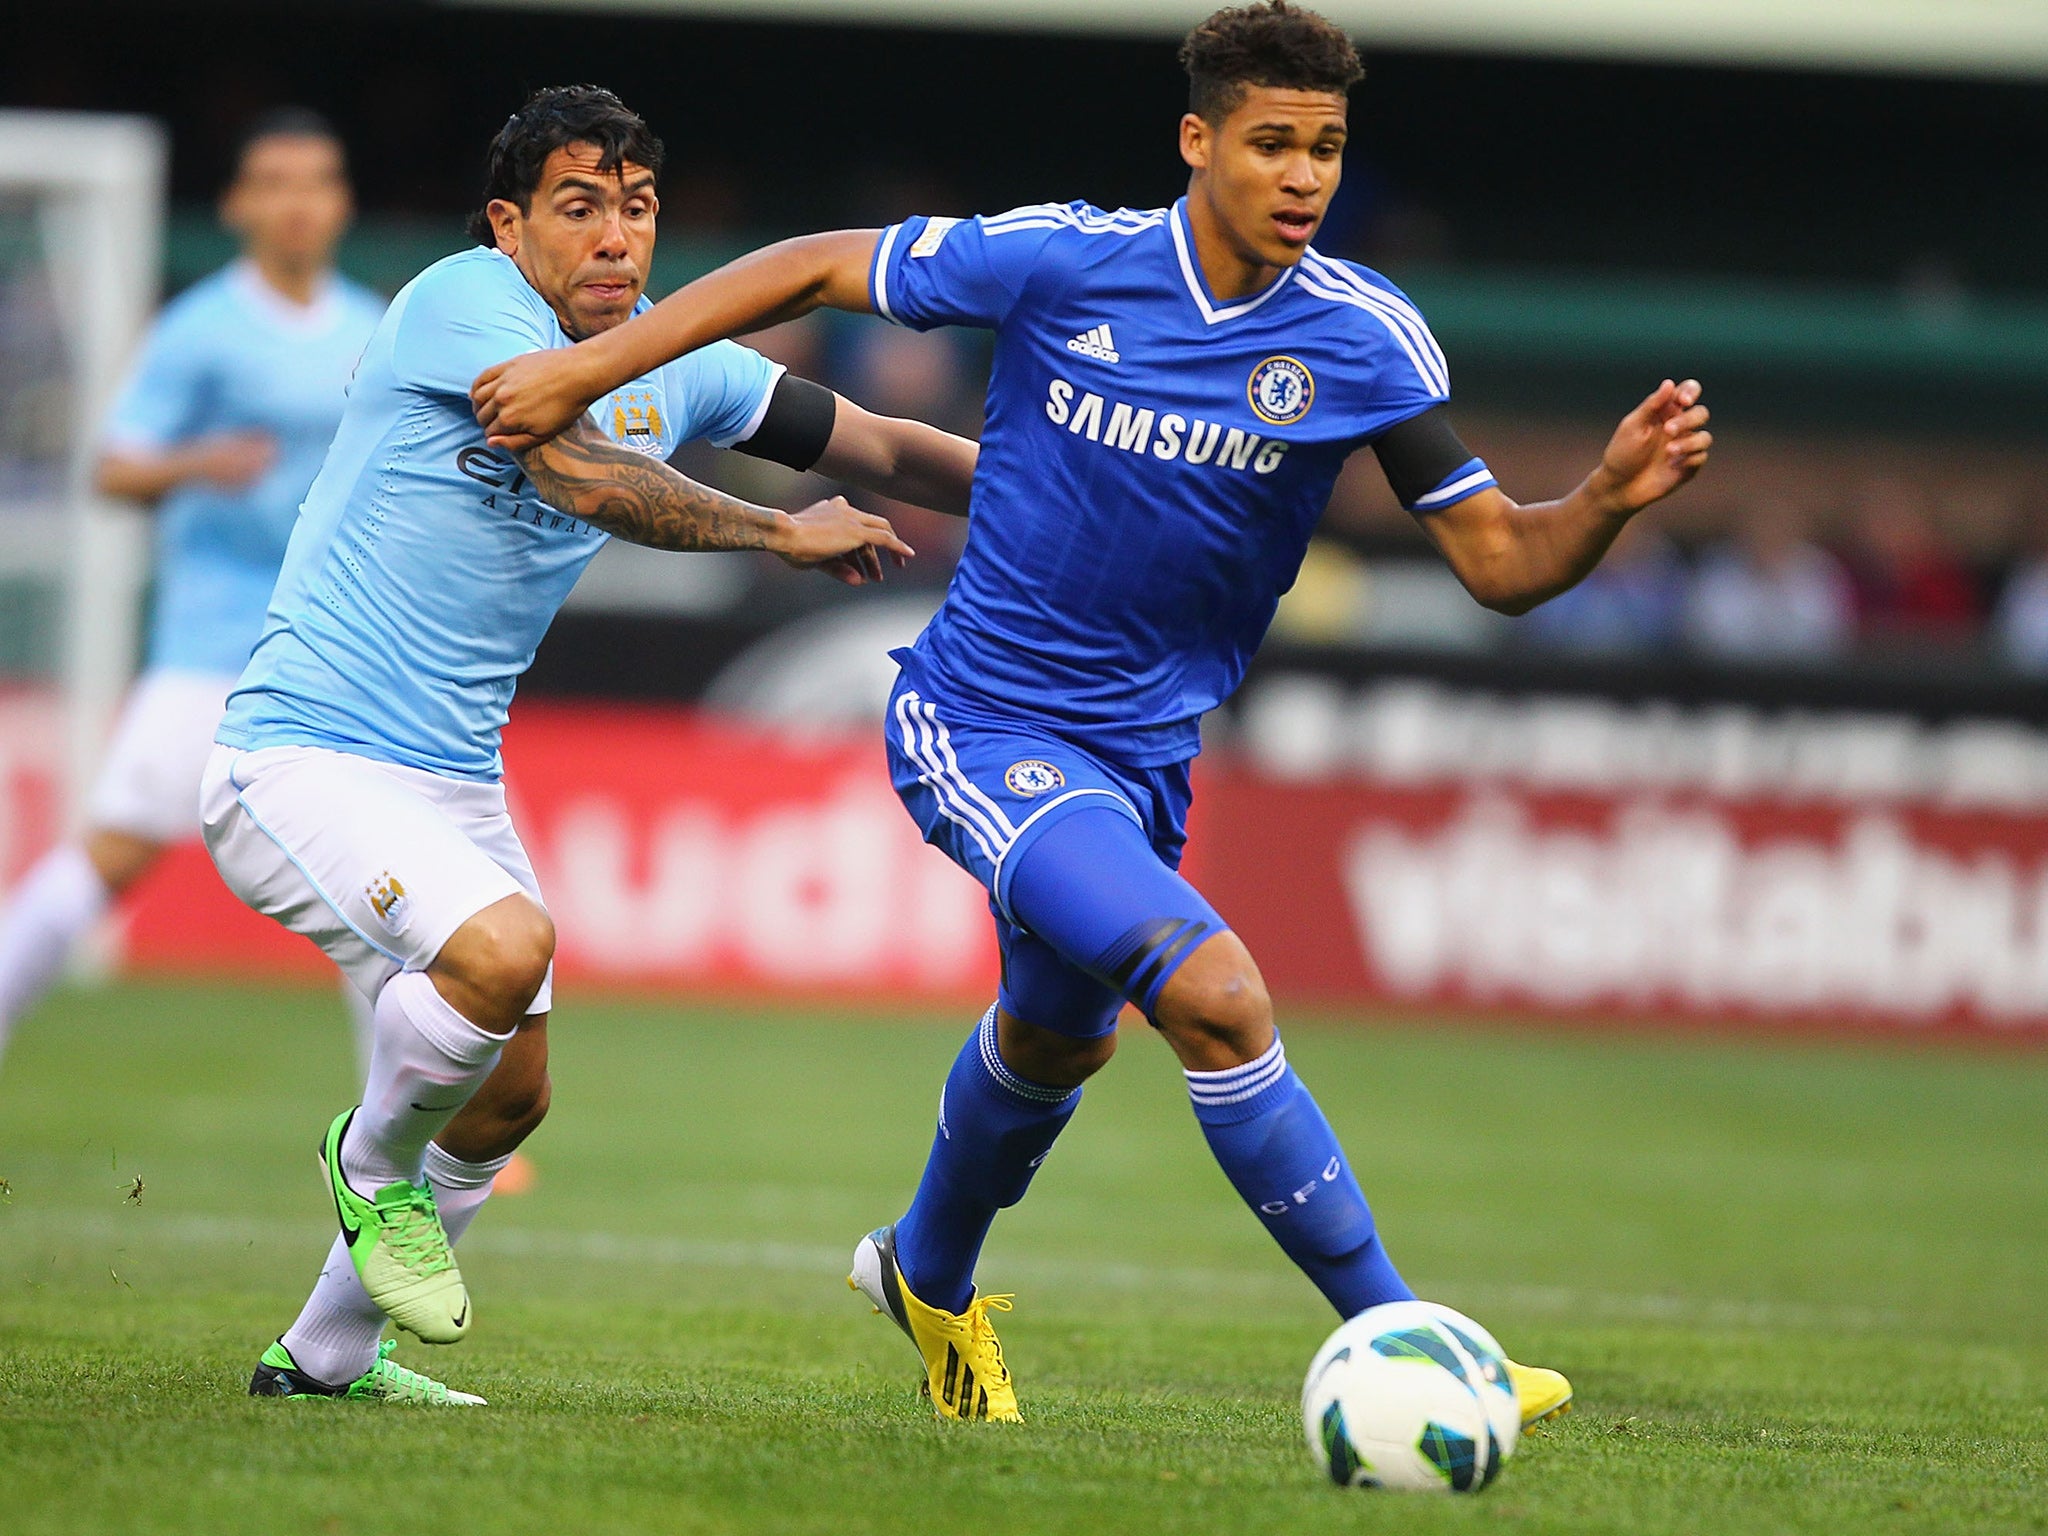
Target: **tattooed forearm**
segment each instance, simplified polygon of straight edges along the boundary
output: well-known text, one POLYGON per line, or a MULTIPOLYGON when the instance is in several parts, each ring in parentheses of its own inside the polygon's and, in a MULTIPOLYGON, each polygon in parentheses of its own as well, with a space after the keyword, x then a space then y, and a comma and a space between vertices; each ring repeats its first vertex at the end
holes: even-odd
POLYGON ((587 421, 580 421, 559 436, 516 456, 546 503, 629 542, 672 551, 754 549, 772 549, 786 515, 736 499, 686 478, 660 461, 611 441, 587 421))

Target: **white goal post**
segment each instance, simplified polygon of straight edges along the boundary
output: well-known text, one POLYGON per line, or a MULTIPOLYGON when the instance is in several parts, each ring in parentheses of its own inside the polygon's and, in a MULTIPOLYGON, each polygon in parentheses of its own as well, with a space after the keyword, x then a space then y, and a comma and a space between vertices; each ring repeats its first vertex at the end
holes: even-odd
POLYGON ((130 355, 157 302, 168 148, 162 126, 146 118, 95 113, 0 110, 0 579, 17 623, 3 668, 6 683, 53 691, 61 707, 60 807, 67 826, 75 827, 83 792, 136 661, 140 597, 148 569, 149 528, 143 515, 95 496, 91 480, 96 438, 130 355))

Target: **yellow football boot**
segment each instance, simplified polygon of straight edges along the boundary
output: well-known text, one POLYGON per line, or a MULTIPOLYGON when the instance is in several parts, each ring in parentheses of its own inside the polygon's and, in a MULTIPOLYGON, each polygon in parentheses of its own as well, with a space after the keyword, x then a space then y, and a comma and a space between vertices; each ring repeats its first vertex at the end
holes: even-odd
POLYGON ((963 1314, 952 1314, 926 1305, 912 1294, 896 1262, 893 1224, 870 1233, 857 1245, 847 1286, 868 1298, 877 1311, 889 1315, 918 1348, 927 1372, 924 1388, 940 1418, 1021 1422, 1012 1382, 988 1312, 1011 1310, 1011 1298, 1005 1295, 976 1296, 963 1314))
POLYGON ((1568 1379, 1556 1370, 1526 1366, 1507 1359, 1506 1366, 1516 1391, 1521 1410, 1521 1428, 1526 1432, 1539 1424, 1569 1412, 1573 1398, 1573 1389, 1568 1379))

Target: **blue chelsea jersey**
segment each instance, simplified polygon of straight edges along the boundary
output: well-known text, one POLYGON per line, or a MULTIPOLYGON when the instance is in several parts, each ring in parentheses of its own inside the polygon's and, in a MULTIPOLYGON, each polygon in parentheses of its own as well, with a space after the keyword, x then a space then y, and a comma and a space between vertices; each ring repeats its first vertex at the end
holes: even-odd
POLYGON ((154 594, 147 653, 150 668, 239 673, 255 642, 298 511, 342 416, 345 385, 386 304, 380 296, 340 278, 329 278, 311 304, 300 307, 271 290, 248 262, 237 262, 188 288, 156 320, 105 426, 104 448, 159 453, 217 433, 259 433, 277 450, 269 467, 245 488, 191 482, 168 493, 156 509, 154 594))
MULTIPOLYGON (((1199 718, 1233 691, 1294 577, 1343 461, 1359 446, 1449 397, 1446 362, 1415 306, 1377 273, 1309 251, 1261 292, 1223 302, 1212 297, 1196 260, 1184 207, 1106 212, 1077 203, 1030 206, 979 219, 913 218, 883 231, 870 276, 873 307, 885 318, 920 329, 952 323, 993 328, 997 339, 965 550, 940 611, 902 661, 921 685, 968 708, 1039 723, 1114 761, 1143 768, 1186 759, 1199 749, 1199 718)), ((1494 482, 1476 460, 1417 503, 1440 506, 1494 482)))
MULTIPOLYGON (((481 370, 521 353, 570 344, 549 306, 506 255, 479 247, 437 262, 402 289, 376 329, 350 388, 341 427, 305 502, 254 654, 231 699, 216 739, 235 747, 325 746, 453 777, 489 780, 500 773, 499 738, 516 685, 558 609, 607 534, 546 504, 511 457, 490 449, 470 407, 469 385, 481 370)), ((665 460, 682 442, 701 437, 723 447, 751 436, 765 413, 781 368, 744 347, 724 341, 687 355, 599 400, 589 414, 613 440, 665 460)))

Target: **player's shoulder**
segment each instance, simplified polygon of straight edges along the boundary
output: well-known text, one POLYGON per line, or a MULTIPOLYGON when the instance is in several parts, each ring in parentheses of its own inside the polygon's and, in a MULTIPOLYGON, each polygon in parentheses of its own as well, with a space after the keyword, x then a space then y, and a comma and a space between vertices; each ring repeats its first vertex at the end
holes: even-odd
POLYGON ((769 386, 782 371, 753 349, 730 339, 721 339, 685 353, 660 366, 646 381, 658 385, 672 409, 690 414, 733 391, 757 391, 769 386))
POLYGON ((1305 293, 1336 308, 1349 311, 1358 318, 1352 323, 1375 329, 1378 316, 1394 313, 1416 324, 1425 324, 1418 304, 1388 277, 1362 264, 1322 253, 1310 246, 1296 269, 1297 284, 1305 293))
POLYGON ((1145 251, 1145 236, 1164 228, 1166 209, 1102 209, 1083 201, 1023 205, 995 215, 983 215, 974 221, 986 259, 994 270, 1011 274, 1013 281, 1027 274, 1038 283, 1063 291, 1074 281, 1085 281, 1089 275, 1116 266, 1145 251))
POLYGON ((231 265, 212 272, 192 283, 164 304, 156 316, 153 327, 159 334, 197 337, 220 334, 224 318, 237 308, 237 297, 234 279, 235 267, 231 265))
POLYGON ((693 381, 709 377, 770 366, 760 353, 740 342, 722 338, 686 352, 664 364, 658 372, 671 380, 693 381))
POLYGON ((493 248, 474 246, 438 260, 418 273, 401 291, 414 309, 426 304, 467 303, 490 299, 506 299, 518 302, 542 302, 512 260, 493 248))
POLYGON ((1039 203, 1022 205, 1000 213, 983 215, 979 221, 985 229, 1008 227, 1049 227, 1081 234, 1106 236, 1133 233, 1163 224, 1167 216, 1165 208, 1139 209, 1127 207, 1104 209, 1082 200, 1063 203, 1039 203))
POLYGON ((1047 244, 1076 248, 1113 248, 1134 237, 1165 226, 1167 209, 1103 209, 1078 199, 1072 202, 1027 204, 998 214, 982 215, 976 222, 985 237, 993 239, 1032 234, 1047 244))
POLYGON ((1418 304, 1385 275, 1358 263, 1329 256, 1310 247, 1296 268, 1294 286, 1300 298, 1324 310, 1323 323, 1336 327, 1346 340, 1348 355, 1369 372, 1389 365, 1416 370, 1433 393, 1448 394, 1448 367, 1418 304))
POLYGON ((552 317, 544 302, 511 259, 494 249, 476 246, 443 258, 419 272, 401 291, 393 307, 405 322, 430 324, 459 317, 472 318, 485 314, 523 315, 541 321, 552 317))

